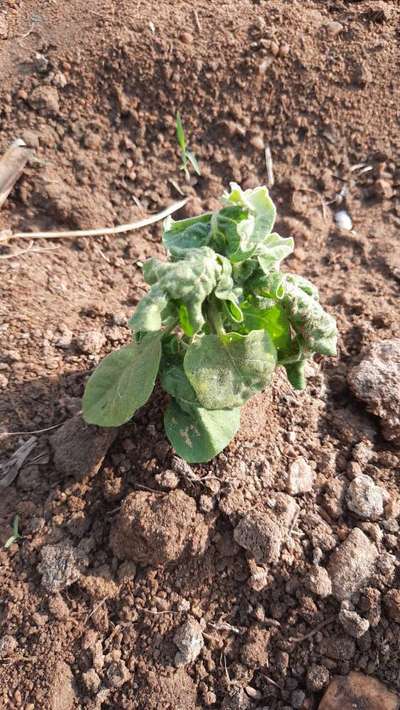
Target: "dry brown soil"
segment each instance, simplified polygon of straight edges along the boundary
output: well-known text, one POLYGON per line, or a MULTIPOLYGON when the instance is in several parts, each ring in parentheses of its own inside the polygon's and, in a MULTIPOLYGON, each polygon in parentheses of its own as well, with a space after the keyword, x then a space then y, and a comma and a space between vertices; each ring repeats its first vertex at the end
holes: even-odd
MULTIPOLYGON (((338 358, 314 363, 306 392, 294 393, 280 374, 271 392, 256 398, 235 441, 209 465, 193 467, 197 482, 173 460, 162 429, 162 396, 158 394, 117 436, 97 474, 83 435, 70 451, 62 436, 49 445, 47 433, 38 434, 35 447, 13 484, 0 492, 0 536, 4 543, 18 512, 22 538, 0 555, 0 707, 30 710, 86 708, 273 708, 317 708, 330 676, 360 669, 399 691, 399 617, 379 600, 398 587, 398 525, 393 511, 376 522, 359 520, 339 498, 357 472, 367 473, 397 500, 400 453, 382 438, 379 422, 350 394, 346 373, 369 343, 398 335, 400 188, 399 148, 400 8, 397 1, 291 0, 142 0, 1 0, 0 5, 0 151, 18 136, 34 148, 35 157, 0 213, 0 229, 73 229, 125 223, 180 198, 175 185, 192 197, 185 214, 213 208, 230 179, 249 187, 266 182, 265 145, 271 146, 280 233, 295 236, 297 248, 287 267, 316 281, 325 307, 337 317, 340 334, 338 358), (361 526, 379 545, 380 567, 354 601, 357 613, 371 621, 368 631, 357 640, 339 622, 339 601, 310 592, 306 577, 315 561, 323 567, 352 528, 361 526), (276 492, 285 492, 290 464, 302 455, 316 473, 313 491, 295 497, 300 511, 284 542, 279 561, 266 567, 261 582, 232 533, 245 509, 263 510, 276 492), (120 505, 137 492, 143 527, 159 513, 154 498, 165 497, 173 512, 156 540, 121 540, 120 505), (196 661, 176 669, 174 633, 189 615, 201 622, 205 645, 196 661), (173 120, 179 108, 203 173, 186 184, 180 171, 173 120), (71 579, 46 583, 44 545, 69 545, 71 579), (179 495, 173 503, 163 489, 163 472, 174 468, 179 495), (333 214, 341 207, 350 212, 354 230, 336 228, 333 214), (373 450, 368 460, 360 459, 360 441, 373 450), (135 572, 130 543, 141 549, 135 572), (190 539, 182 540, 182 524, 190 539)), ((0 249, 0 438, 3 464, 32 432, 61 423, 77 412, 86 376, 102 356, 129 339, 126 321, 143 292, 140 261, 161 252, 159 226, 125 236, 34 243, 30 252, 19 255, 27 242, 11 241, 0 249)))

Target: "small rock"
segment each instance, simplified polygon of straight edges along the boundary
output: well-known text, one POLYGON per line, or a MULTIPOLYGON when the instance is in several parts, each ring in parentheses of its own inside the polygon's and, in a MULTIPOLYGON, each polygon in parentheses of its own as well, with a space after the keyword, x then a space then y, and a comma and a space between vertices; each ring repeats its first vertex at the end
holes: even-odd
POLYGON ((291 495, 295 495, 305 493, 312 491, 315 477, 314 471, 303 457, 300 457, 290 464, 288 475, 288 493, 291 495))
POLYGON ((57 593, 49 598, 48 603, 48 608, 53 617, 61 621, 65 621, 69 616, 69 609, 61 594, 57 593))
POLYGON ((389 200, 394 196, 393 188, 391 184, 388 180, 385 180, 382 178, 376 180, 373 189, 374 195, 377 199, 381 201, 389 200))
POLYGON ((169 470, 165 470, 160 473, 156 474, 155 479, 159 486, 167 490, 173 490, 177 488, 179 484, 179 478, 176 472, 169 470))
POLYGON ((203 493, 200 497, 199 502, 199 507, 201 511, 205 514, 211 513, 214 507, 214 501, 212 497, 204 494, 203 493))
POLYGON ((71 345, 73 338, 73 332, 66 328, 64 328, 61 335, 57 338, 54 342, 55 347, 62 349, 68 349, 71 345))
POLYGON ((84 567, 88 565, 88 560, 86 555, 80 550, 67 543, 62 543, 55 545, 45 545, 41 550, 41 562, 38 567, 38 569, 42 576, 41 584, 49 592, 58 592, 70 586, 80 578, 84 567))
POLYGON ((379 341, 374 343, 358 365, 352 368, 348 376, 349 384, 356 397, 366 403, 367 409, 381 419, 383 436, 388 440, 400 446, 400 339, 391 339, 393 340, 379 341))
POLYGON ((110 544, 115 556, 120 559, 126 559, 143 564, 159 565, 175 561, 186 555, 195 555, 204 552, 208 543, 208 528, 202 515, 198 513, 194 499, 179 489, 163 495, 145 492, 137 492, 129 494, 124 501, 111 531, 110 544))
POLYGON ((359 528, 354 528, 345 540, 331 556, 328 567, 328 572, 331 579, 333 595, 340 601, 350 598, 355 592, 359 590, 372 574, 374 570, 378 555, 378 551, 376 547, 359 528))
POLYGON ((327 571, 324 567, 314 566, 310 572, 307 579, 307 585, 311 592, 318 596, 322 598, 329 596, 332 592, 332 585, 331 580, 327 571))
POLYGON ((334 478, 328 482, 325 488, 323 498, 323 506, 330 516, 335 519, 339 518, 343 513, 343 502, 345 490, 345 485, 344 481, 338 478, 334 478))
POLYGON ((272 631, 256 627, 251 627, 248 633, 247 638, 241 650, 241 661, 247 666, 251 668, 258 668, 267 665, 269 659, 268 648, 272 631))
POLYGON ((381 594, 379 590, 371 587, 369 587, 364 590, 359 604, 360 608, 366 615, 371 627, 375 628, 379 624, 381 617, 381 594))
POLYGON ((320 653, 334 660, 341 661, 348 661, 354 657, 356 650, 356 645, 353 639, 343 634, 334 634, 323 638, 320 645, 320 653))
POLYGON ((177 629, 173 639, 175 644, 179 650, 175 656, 175 665, 178 666, 186 665, 194 662, 200 653, 204 645, 204 641, 201 626, 194 618, 189 618, 187 622, 177 629))
POLYGON ((82 679, 85 686, 88 692, 93 694, 97 692, 101 684, 100 678, 94 668, 92 668, 86 672, 82 674, 82 679))
POLYGON ((362 518, 373 520, 377 520, 383 515, 384 509, 384 500, 382 488, 378 487, 370 476, 362 474, 353 479, 348 488, 346 498, 348 508, 362 518))
POLYGON ((12 655, 17 647, 17 640, 12 636, 7 634, 0 637, 0 658, 6 658, 12 655))
POLYGON ((383 598, 384 604, 388 617, 400 625, 400 589, 392 589, 387 592, 383 598))
POLYGON ((339 614, 339 621, 346 632, 352 637, 356 639, 361 638, 368 630, 370 625, 368 620, 362 617, 354 611, 350 609, 343 602, 339 614))
POLYGON ((106 676, 107 674, 107 681, 109 686, 115 688, 119 688, 125 684, 131 677, 131 674, 123 660, 119 660, 112 663, 108 666, 106 676))
POLYGON ((194 39, 193 35, 190 33, 185 31, 180 34, 180 40, 185 44, 189 45, 193 43, 194 39))
POLYGON ((298 506, 290 496, 281 493, 270 497, 270 501, 273 505, 273 509, 259 510, 253 510, 245 515, 234 530, 234 538, 236 542, 251 553, 257 563, 275 562, 279 560, 282 546, 285 536, 298 511, 298 506))
POLYGON ((132 580, 135 578, 137 569, 136 564, 132 561, 128 561, 130 560, 124 562, 119 566, 117 574, 119 582, 122 582, 132 580))
POLYGON ((335 213, 335 222, 338 228, 348 231, 352 230, 353 225, 352 220, 350 216, 346 210, 340 210, 335 213))
POLYGON ((295 690, 291 695, 291 703, 292 707, 296 710, 302 710, 300 709, 304 707, 303 706, 306 696, 303 690, 295 690))
POLYGON ((73 710, 77 698, 74 678, 70 666, 63 661, 58 661, 56 668, 52 671, 51 678, 51 686, 49 690, 48 704, 45 706, 51 710, 73 710))
POLYGON ((328 34, 334 37, 338 36, 343 30, 344 29, 343 25, 339 22, 335 21, 329 21, 323 24, 328 34))
POLYGON ((117 435, 117 429, 111 428, 101 428, 86 424, 80 415, 76 415, 64 423, 50 438, 50 445, 53 452, 53 460, 56 471, 65 476, 71 476, 80 481, 87 477, 92 477, 97 473, 111 444, 117 435))
POLYGON ((330 676, 328 669, 324 666, 315 664, 310 667, 307 672, 307 685, 308 689, 312 692, 318 692, 327 686, 329 682, 330 676))
POLYGON ((398 696, 387 688, 383 683, 372 677, 359 672, 352 672, 347 676, 335 676, 328 687, 320 704, 317 710, 350 710, 359 708, 363 710, 398 710, 400 705, 400 700, 398 696))
POLYGON ((106 339, 103 333, 99 331, 87 331, 89 332, 83 333, 76 338, 76 344, 81 353, 90 355, 99 353, 106 341, 106 339))
POLYGON ((249 697, 243 688, 239 686, 229 688, 229 692, 224 698, 221 706, 222 710, 248 710, 252 707, 252 703, 249 697))
POLYGON ((59 112, 59 97, 57 89, 52 86, 45 85, 36 87, 32 92, 29 98, 29 101, 32 107, 38 110, 42 110, 45 112, 56 114, 59 112))

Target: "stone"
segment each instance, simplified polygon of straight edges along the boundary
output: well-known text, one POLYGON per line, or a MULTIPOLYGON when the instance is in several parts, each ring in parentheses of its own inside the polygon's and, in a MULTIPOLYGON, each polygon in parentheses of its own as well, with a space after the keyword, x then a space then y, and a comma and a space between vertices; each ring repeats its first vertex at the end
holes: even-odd
POLYGON ((371 520, 377 520, 383 515, 384 509, 384 491, 380 487, 376 485, 372 478, 368 475, 362 474, 354 478, 347 489, 346 498, 347 505, 350 510, 360 517, 371 520))
POLYGON ((59 95, 57 90, 54 86, 43 85, 35 88, 30 95, 29 100, 30 103, 33 108, 43 111, 46 113, 58 114, 60 108, 59 103, 59 95))
POLYGON ((318 566, 314 566, 311 570, 307 578, 306 583, 309 590, 317 596, 324 598, 328 597, 332 592, 332 584, 331 580, 327 571, 324 567, 318 566))
POLYGON ((106 342, 106 338, 102 332, 92 330, 94 331, 88 331, 78 336, 75 341, 78 348, 81 353, 89 355, 99 353, 106 342))
POLYGON ((340 22, 336 21, 329 21, 324 24, 324 28, 325 28, 327 33, 333 37, 337 36, 342 32, 344 28, 343 26, 340 22))
POLYGON ((234 531, 234 540, 251 554, 258 564, 277 562, 280 557, 282 545, 288 530, 299 509, 294 499, 287 495, 280 493, 270 497, 271 508, 262 510, 253 510, 244 515, 234 531))
POLYGON ((387 592, 383 598, 384 605, 386 612, 390 619, 400 624, 400 589, 392 589, 387 592))
POLYGON ((398 696, 377 679, 359 672, 352 672, 347 676, 335 676, 328 687, 317 710, 398 710, 400 706, 400 700, 398 696))
POLYGON ((319 692, 328 685, 330 677, 329 670, 324 666, 315 664, 308 668, 307 675, 307 688, 312 692, 319 692))
POLYGON ((118 688, 122 687, 125 683, 129 681, 131 677, 131 674, 123 660, 119 660, 111 663, 108 667, 106 672, 107 680, 108 685, 113 688, 118 688))
POLYGON ((338 478, 334 478, 328 482, 325 488, 323 498, 323 506, 330 516, 335 519, 339 518, 343 513, 343 502, 345 490, 345 485, 344 481, 338 478))
POLYGON ((313 470, 303 457, 300 457, 292 462, 289 468, 288 475, 288 486, 287 490, 290 495, 296 495, 312 491, 315 478, 315 474, 313 470))
POLYGON ((94 668, 92 668, 86 672, 82 674, 82 679, 84 684, 86 688, 89 693, 96 693, 99 688, 101 684, 101 680, 94 668))
POLYGON ((400 339, 387 340, 375 342, 365 354, 361 362, 350 370, 348 377, 349 385, 356 397, 365 403, 368 410, 381 419, 383 437, 395 444, 400 446, 400 339))
POLYGON ((64 423, 50 438, 50 444, 53 454, 53 461, 56 472, 65 476, 71 476, 79 481, 93 477, 98 471, 102 464, 106 454, 117 434, 117 428, 102 428, 87 424, 80 415, 76 415, 64 423))
POLYGON ((368 620, 362 617, 356 612, 346 607, 343 601, 339 615, 339 621, 346 632, 353 638, 358 639, 362 637, 368 630, 370 625, 368 620))
POLYGON ((239 686, 234 686, 229 688, 229 692, 224 698, 221 706, 222 710, 247 710, 254 706, 243 688, 239 686))
POLYGON ((356 650, 356 645, 353 639, 344 634, 333 634, 335 635, 330 635, 323 638, 320 644, 320 652, 329 658, 338 661, 349 661, 354 657, 356 650))
POLYGON ((204 642, 201 625, 193 618, 189 618, 183 625, 178 628, 174 636, 174 643, 179 649, 175 656, 175 665, 178 666, 186 665, 194 662, 199 655, 204 645, 204 642))
POLYGON ((119 566, 117 574, 119 582, 124 582, 135 579, 137 569, 136 564, 132 561, 125 561, 119 566))
POLYGON ((173 490, 177 488, 179 484, 179 478, 176 472, 170 470, 166 470, 156 474, 155 479, 158 485, 162 488, 169 490, 173 490))
POLYGON ((349 534, 347 538, 341 544, 331 555, 327 569, 332 583, 332 594, 340 601, 350 598, 355 592, 359 591, 368 580, 374 571, 378 555, 378 551, 374 543, 358 528, 354 528, 349 534))
POLYGON ((142 491, 129 494, 123 502, 110 534, 110 544, 114 554, 118 559, 129 560, 137 563, 156 566, 174 562, 187 555, 192 556, 204 553, 208 543, 208 528, 202 515, 197 512, 195 500, 180 490, 174 490, 165 494, 156 494, 142 491))
POLYGON ((5 40, 3 39, 7 39, 8 35, 8 23, 6 18, 4 15, 0 15, 0 39, 5 40))
POLYGON ((7 658, 13 654, 17 647, 17 642, 15 638, 8 634, 6 634, 0 637, 0 659, 7 658))
POLYGON ((62 543, 55 545, 45 545, 41 550, 41 562, 38 566, 38 570, 42 576, 41 584, 48 592, 55 593, 67 588, 77 581, 80 578, 84 568, 88 565, 88 559, 85 553, 68 543, 62 543))
POLYGON ((73 710, 77 699, 75 683, 73 675, 70 666, 62 660, 60 660, 51 674, 51 684, 49 692, 48 704, 45 705, 50 710, 73 710))

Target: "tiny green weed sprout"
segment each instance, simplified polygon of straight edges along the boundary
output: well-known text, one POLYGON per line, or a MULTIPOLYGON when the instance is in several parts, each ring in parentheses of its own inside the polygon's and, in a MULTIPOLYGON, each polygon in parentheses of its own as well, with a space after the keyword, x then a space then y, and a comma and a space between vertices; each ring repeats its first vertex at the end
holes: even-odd
POLYGON ((21 536, 19 532, 19 516, 15 515, 13 522, 12 529, 12 534, 7 540, 4 545, 4 548, 7 549, 21 538, 21 536))
POLYGON ((179 110, 176 115, 176 134, 178 143, 181 153, 181 164, 180 169, 184 172, 186 180, 189 181, 190 178, 189 165, 191 165, 195 173, 200 176, 201 173, 198 161, 194 154, 188 150, 187 142, 179 110))
POLYGON ((276 367, 283 366, 294 389, 305 388, 305 363, 316 354, 335 356, 337 333, 335 319, 321 307, 317 287, 299 275, 281 271, 281 262, 294 250, 293 238, 283 238, 273 231, 276 211, 266 186, 244 191, 234 182, 223 196, 221 209, 177 222, 169 217, 164 224, 163 242, 168 254, 167 262, 152 258, 145 262, 143 272, 150 289, 138 305, 129 323, 133 333, 132 342, 107 356, 88 380, 83 400, 83 416, 87 422, 106 427, 115 427, 126 423, 150 397, 157 378, 170 397, 164 418, 166 434, 178 454, 188 462, 204 462, 210 460, 228 444, 239 428, 241 407, 255 394, 269 385, 276 367))

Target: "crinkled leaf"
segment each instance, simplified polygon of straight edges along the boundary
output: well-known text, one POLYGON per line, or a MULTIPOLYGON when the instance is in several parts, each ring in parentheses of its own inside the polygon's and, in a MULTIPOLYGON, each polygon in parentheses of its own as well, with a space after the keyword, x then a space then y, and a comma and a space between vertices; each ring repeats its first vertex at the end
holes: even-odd
POLYGON ((210 228, 210 223, 211 215, 204 215, 198 218, 185 220, 178 222, 170 221, 168 229, 165 225, 166 232, 164 232, 163 241, 166 247, 174 257, 181 254, 176 250, 182 250, 202 247, 208 245, 211 237, 210 228))
POLYGON ((293 238, 284 238, 276 233, 273 233, 268 236, 257 248, 256 252, 259 264, 264 273, 268 273, 272 270, 278 270, 280 266, 281 261, 291 254, 294 249, 294 242, 293 238))
POLYGON ((105 427, 115 427, 121 425, 130 419, 138 408, 144 405, 152 393, 159 368, 161 353, 161 342, 162 332, 155 334, 145 335, 140 342, 134 342, 110 354, 103 360, 87 382, 82 404, 83 408, 83 416, 86 422, 105 427))
POLYGON ((276 351, 271 339, 265 330, 256 330, 244 336, 237 333, 230 333, 224 336, 206 335, 194 342, 187 351, 184 360, 184 369, 201 405, 207 409, 218 409, 238 407, 245 403, 252 395, 261 390, 270 382, 276 363, 276 351))
POLYGON ((319 302, 304 289, 312 285, 304 279, 299 280, 293 275, 271 274, 269 281, 269 289, 278 299, 288 316, 290 323, 303 342, 303 348, 306 353, 318 353, 331 356, 336 354, 337 332, 335 319, 323 309, 319 302), (295 283, 302 283, 300 287, 295 283))
POLYGON ((236 260, 249 257, 252 252, 270 234, 275 221, 276 211, 274 204, 269 196, 268 189, 264 186, 244 191, 235 183, 230 184, 231 192, 224 194, 223 199, 224 204, 229 205, 235 205, 240 207, 247 212, 247 217, 241 221, 237 226, 237 230, 240 240, 240 244, 237 252, 242 256, 236 260))
POLYGON ((186 411, 173 399, 168 406, 164 416, 164 423, 167 436, 178 455, 190 463, 200 463, 209 461, 226 447, 238 431, 240 424, 240 409, 236 408, 229 411, 209 411, 202 408, 194 409, 190 412, 186 411))
POLYGON ((193 332, 197 332, 201 329, 205 322, 202 310, 202 305, 205 299, 215 288, 221 270, 217 256, 213 250, 207 247, 203 247, 196 249, 188 249, 185 254, 185 258, 175 262, 163 262, 152 258, 144 276, 150 276, 152 285, 150 292, 144 296, 137 308, 129 324, 134 331, 146 331, 155 330, 162 318, 162 308, 169 300, 176 301, 186 306, 187 312, 187 320, 193 332), (151 317, 147 316, 148 310, 151 317))
POLYGON ((226 258, 222 256, 218 256, 218 260, 221 266, 221 270, 216 287, 214 292, 216 297, 220 300, 225 301, 230 316, 237 322, 241 322, 243 318, 239 304, 239 297, 243 291, 239 288, 234 286, 234 282, 232 276, 232 267, 230 261, 226 258))

